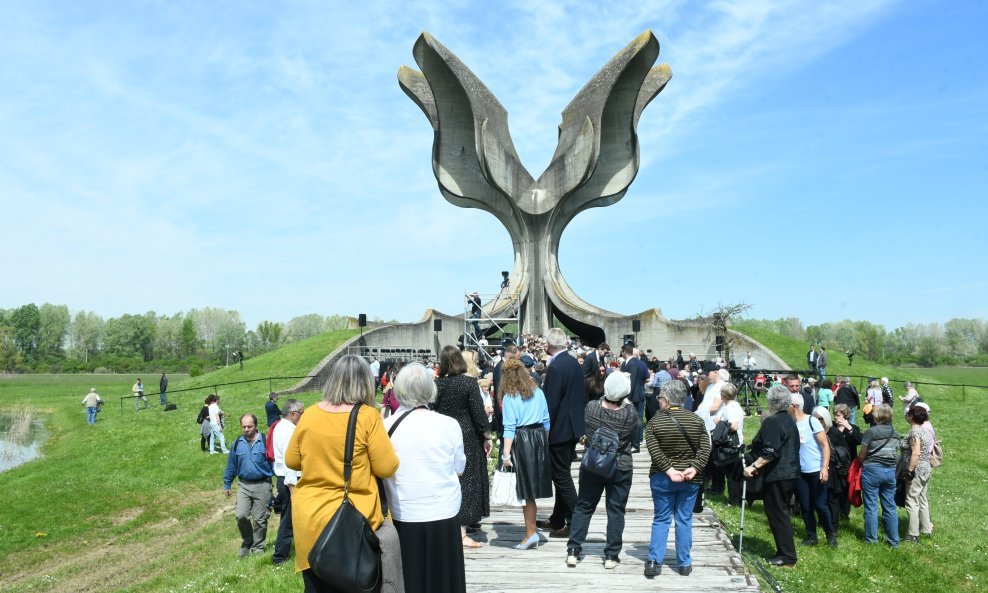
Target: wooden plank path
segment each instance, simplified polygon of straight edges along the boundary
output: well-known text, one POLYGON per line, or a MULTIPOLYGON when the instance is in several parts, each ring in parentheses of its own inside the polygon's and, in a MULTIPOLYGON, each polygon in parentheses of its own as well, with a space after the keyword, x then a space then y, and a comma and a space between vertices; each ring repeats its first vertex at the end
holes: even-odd
MULTIPOLYGON (((471 536, 478 541, 487 543, 481 549, 464 549, 467 589, 470 593, 548 593, 567 590, 612 592, 669 591, 735 591, 756 593, 760 591, 757 580, 749 574, 713 512, 707 509, 693 517, 692 575, 684 578, 672 569, 676 565, 674 543, 675 525, 670 526, 668 546, 660 574, 653 579, 643 577, 644 563, 647 559, 653 510, 648 478, 649 456, 644 449, 634 456, 635 474, 628 502, 620 566, 607 571, 602 566, 606 529, 606 513, 603 496, 590 524, 587 540, 583 546, 584 560, 573 569, 565 564, 567 539, 548 538, 547 533, 540 532, 541 543, 537 549, 522 551, 510 547, 520 542, 525 533, 521 508, 491 507, 492 515, 483 520, 481 533, 471 536)), ((552 509, 553 499, 539 499, 539 518, 546 518, 552 509)), ((573 462, 573 475, 576 482, 580 464, 573 462)))

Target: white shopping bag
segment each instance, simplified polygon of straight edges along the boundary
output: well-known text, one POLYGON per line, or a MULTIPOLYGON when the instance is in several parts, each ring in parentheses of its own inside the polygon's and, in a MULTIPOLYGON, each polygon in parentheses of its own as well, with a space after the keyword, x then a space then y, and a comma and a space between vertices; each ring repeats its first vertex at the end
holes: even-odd
POLYGON ((524 506, 524 501, 518 499, 516 492, 516 474, 512 471, 505 471, 503 468, 494 472, 491 489, 490 505, 499 506, 520 507, 524 506))

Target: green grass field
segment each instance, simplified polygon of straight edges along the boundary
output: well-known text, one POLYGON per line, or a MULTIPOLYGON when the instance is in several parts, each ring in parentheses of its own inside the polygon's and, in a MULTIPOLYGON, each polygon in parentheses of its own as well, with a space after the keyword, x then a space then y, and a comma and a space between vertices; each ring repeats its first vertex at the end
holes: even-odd
POLYGON ((988 386, 988 367, 938 367, 934 368, 918 368, 902 369, 911 372, 920 373, 933 379, 938 382, 972 385, 988 386))
MULTIPOLYGON (((988 520, 980 510, 988 477, 988 463, 980 448, 988 434, 980 410, 988 398, 988 389, 927 386, 921 382, 988 385, 983 369, 896 369, 857 359, 852 367, 848 367, 845 359, 827 369, 835 375, 848 373, 891 377, 896 394, 902 393, 900 380, 917 381, 919 391, 931 408, 931 419, 946 449, 944 465, 936 470, 930 485, 931 516, 936 527, 934 538, 921 540, 920 544, 902 543, 898 550, 864 544, 862 509, 852 509, 850 522, 840 524, 840 546, 836 550, 826 546, 798 547, 799 561, 796 569, 766 569, 785 591, 814 592, 845 591, 878 591, 892 593, 979 591, 988 587, 988 563, 985 559, 988 548, 979 534, 988 532, 988 520)), ((744 549, 750 565, 755 566, 773 553, 774 545, 760 501, 746 511, 744 530, 744 549)), ((801 365, 805 355, 805 344, 773 334, 759 333, 755 338, 779 354, 792 366, 801 365)), ((740 509, 726 505, 726 498, 714 496, 710 502, 727 529, 737 538, 740 528, 740 509)), ((759 418, 749 418, 745 424, 745 438, 750 442, 760 426, 759 418)), ((909 429, 902 416, 902 405, 896 403, 894 427, 903 434, 909 429)), ((899 509, 900 538, 906 534, 907 521, 905 509, 899 509)), ((794 526, 797 542, 804 537, 801 517, 794 517, 794 526)))
MULTIPOLYGON (((297 581, 289 568, 271 569, 269 557, 238 561, 234 555, 239 543, 233 519, 233 501, 222 495, 222 474, 227 458, 202 454, 195 419, 206 393, 219 383, 273 376, 304 376, 330 351, 357 332, 345 331, 321 335, 247 361, 243 372, 233 366, 196 379, 170 381, 178 411, 134 411, 132 399, 126 401, 121 414, 118 397, 128 393, 135 377, 108 375, 56 376, 22 376, 0 379, 0 410, 26 409, 45 416, 50 436, 41 459, 0 474, 4 503, 0 519, 0 591, 237 591, 256 588, 272 591, 298 590, 297 581), (95 427, 87 427, 81 400, 90 387, 96 387, 107 402, 95 427)), ((225 411, 230 419, 251 411, 262 418, 269 388, 267 380, 220 387, 225 411)), ((226 431, 228 444, 238 435, 238 423, 231 422, 226 431)), ((318 400, 321 394, 313 393, 301 397, 308 405, 318 400)), ((152 405, 159 399, 155 389, 147 392, 152 405)), ((147 385, 157 387, 157 377, 143 377, 147 385)), ((294 379, 274 383, 275 389, 295 383, 294 379)))
MULTIPOLYGON (((0 591, 119 591, 150 592, 263 590, 278 593, 301 590, 301 583, 289 567, 272 568, 269 555, 240 560, 235 557, 239 542, 233 518, 233 502, 221 493, 224 457, 201 454, 195 418, 204 396, 222 382, 248 381, 218 388, 229 418, 250 411, 261 416, 269 387, 266 376, 305 376, 322 357, 355 332, 326 334, 247 361, 244 371, 232 366, 192 380, 172 376, 172 399, 180 409, 166 413, 157 409, 136 413, 129 399, 120 413, 119 396, 128 394, 134 377, 107 375, 59 376, 22 376, 0 379, 0 410, 27 409, 46 417, 50 436, 42 459, 0 474, 4 503, 0 519, 0 591), (88 428, 80 401, 89 387, 96 387, 109 402, 96 427, 88 428)), ((862 543, 861 509, 854 509, 850 524, 842 525, 840 548, 801 549, 797 569, 767 569, 788 592, 873 591, 896 593, 975 591, 988 587, 983 534, 988 532, 988 524, 978 504, 988 483, 988 463, 978 448, 986 433, 980 409, 988 390, 922 387, 920 391, 933 408, 933 421, 945 443, 946 461, 931 483, 931 504, 936 538, 895 551, 862 543)), ((746 513, 744 546, 752 565, 770 552, 771 541, 760 502, 746 513)), ((901 379, 953 382, 961 373, 938 374, 930 369, 894 370, 861 360, 851 370, 901 379)), ((770 334, 756 338, 794 364, 802 360, 804 345, 770 334)), ((710 502, 730 532, 738 534, 740 512, 714 496, 710 502)), ((758 419, 745 422, 748 440, 757 432, 758 419)), ((268 543, 273 543, 278 518, 271 516, 268 543)), ((300 398, 309 406, 321 397, 313 392, 300 398)), ((294 378, 272 383, 275 390, 294 384, 294 378)), ((235 422, 227 431, 228 444, 236 437, 235 422)), ((157 402, 157 394, 151 388, 148 401, 157 402)), ((143 377, 150 388, 158 377, 143 377)))

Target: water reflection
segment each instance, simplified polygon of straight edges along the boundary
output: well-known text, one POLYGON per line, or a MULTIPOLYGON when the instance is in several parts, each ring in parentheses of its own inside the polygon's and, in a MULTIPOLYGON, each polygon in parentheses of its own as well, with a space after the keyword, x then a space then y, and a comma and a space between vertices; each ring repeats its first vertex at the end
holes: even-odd
POLYGON ((29 411, 0 412, 0 473, 28 462, 39 457, 41 447, 47 437, 42 418, 29 411))

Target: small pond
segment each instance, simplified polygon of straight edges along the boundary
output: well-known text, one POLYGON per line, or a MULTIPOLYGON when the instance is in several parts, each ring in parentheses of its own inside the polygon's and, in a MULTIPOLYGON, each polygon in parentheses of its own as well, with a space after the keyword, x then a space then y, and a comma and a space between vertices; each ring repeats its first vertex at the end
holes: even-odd
POLYGON ((35 459, 39 457, 41 448, 47 438, 43 417, 30 411, 0 411, 0 472, 6 471, 35 459))

